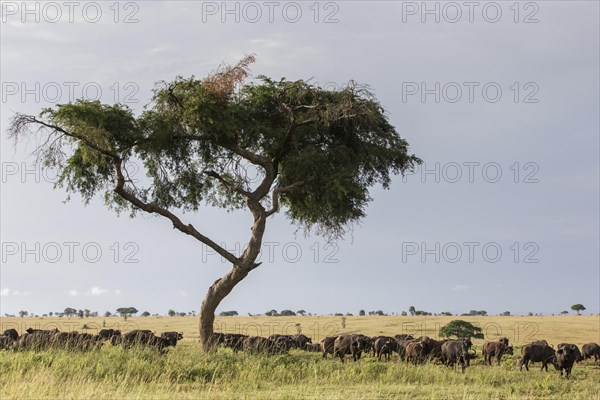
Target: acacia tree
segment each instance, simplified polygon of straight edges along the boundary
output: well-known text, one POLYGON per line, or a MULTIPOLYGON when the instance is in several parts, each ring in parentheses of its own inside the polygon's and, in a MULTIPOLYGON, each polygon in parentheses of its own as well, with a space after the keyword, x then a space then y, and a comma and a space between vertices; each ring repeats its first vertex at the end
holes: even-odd
POLYGON ((580 311, 583 311, 587 309, 581 304, 575 304, 571 306, 571 308, 572 310, 577 312, 578 315, 580 315, 580 311))
POLYGON ((34 135, 42 136, 42 144, 36 151, 44 165, 59 170, 57 185, 72 193, 79 193, 87 204, 96 194, 103 194, 106 204, 118 211, 129 211, 133 217, 141 211, 165 217, 175 228, 214 250, 232 265, 231 270, 211 285, 200 307, 199 330, 203 348, 210 349, 215 309, 237 284, 256 268, 267 220, 284 206, 289 220, 308 231, 331 238, 340 238, 350 226, 365 216, 365 209, 370 200, 369 188, 377 184, 389 188, 392 175, 410 170, 421 160, 408 153, 408 144, 389 122, 381 105, 368 88, 352 81, 340 89, 328 90, 306 81, 273 80, 262 75, 248 83, 249 65, 255 61, 251 54, 233 66, 223 65, 202 79, 181 77, 157 84, 151 104, 138 116, 122 104, 109 105, 83 100, 43 110, 39 116, 15 114, 8 131, 15 140, 34 135), (197 211, 202 206, 249 210, 253 220, 248 243, 240 255, 233 254, 202 233, 201 223, 192 224, 181 219, 180 213, 197 211), (145 182, 134 182, 129 178, 127 165, 132 162, 140 162, 147 177, 145 182), (258 183, 248 172, 251 167, 260 175, 258 183))

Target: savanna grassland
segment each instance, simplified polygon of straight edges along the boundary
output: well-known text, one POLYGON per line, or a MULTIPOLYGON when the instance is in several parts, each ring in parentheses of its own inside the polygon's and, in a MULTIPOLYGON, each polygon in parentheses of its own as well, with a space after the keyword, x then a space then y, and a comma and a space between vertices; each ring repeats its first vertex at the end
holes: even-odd
MULTIPOLYGON (((99 399, 103 398, 178 399, 282 398, 293 399, 309 398, 330 399, 380 398, 407 399, 600 399, 600 366, 589 360, 574 366, 572 379, 561 378, 557 371, 540 372, 538 362, 527 372, 520 372, 516 365, 521 345, 536 339, 545 339, 555 345, 563 341, 581 345, 588 342, 600 342, 600 316, 502 317, 459 317, 483 327, 487 341, 506 335, 516 347, 515 355, 505 357, 500 367, 483 366, 481 356, 475 359, 465 373, 435 364, 412 366, 398 361, 397 356, 390 362, 378 362, 374 357, 366 356, 357 363, 321 359, 321 354, 294 350, 284 355, 266 356, 235 354, 229 349, 221 349, 211 354, 203 354, 198 346, 197 319, 190 317, 137 317, 125 321, 121 318, 0 318, 1 329, 16 328, 21 332, 28 327, 82 331, 85 323, 93 334, 97 328, 152 329, 158 333, 169 330, 183 331, 185 339, 163 357, 151 350, 125 351, 107 344, 99 351, 84 352, 52 350, 41 352, 24 351, 20 352, 4 351, 0 353, 0 398, 58 398, 99 399)), ((390 335, 408 333, 418 336, 425 335, 436 338, 439 327, 458 317, 346 317, 343 325, 341 317, 223 317, 216 320, 216 330, 266 336, 272 333, 296 333, 299 328, 315 342, 324 337, 349 332, 359 332, 369 335, 390 335)), ((474 340, 478 355, 485 340, 474 340)))

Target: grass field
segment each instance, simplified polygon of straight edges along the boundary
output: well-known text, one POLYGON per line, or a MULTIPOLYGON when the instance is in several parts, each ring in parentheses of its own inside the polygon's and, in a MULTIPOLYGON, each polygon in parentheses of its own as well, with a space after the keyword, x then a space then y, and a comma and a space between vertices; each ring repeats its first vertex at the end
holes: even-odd
MULTIPOLYGON (((538 363, 528 372, 520 372, 515 364, 521 350, 516 349, 515 355, 506 357, 500 367, 486 367, 478 356, 464 374, 440 365, 430 364, 419 366, 407 365, 394 359, 390 362, 378 362, 372 357, 365 357, 358 363, 321 360, 321 354, 293 351, 286 355, 270 356, 252 356, 241 353, 235 355, 227 348, 212 354, 202 354, 197 343, 196 317, 162 317, 132 318, 127 321, 114 317, 81 319, 49 318, 0 318, 1 330, 13 327, 22 332, 27 326, 81 331, 85 323, 91 328, 118 327, 123 329, 148 328, 158 332, 173 330, 184 332, 185 339, 164 357, 150 351, 123 352, 119 347, 104 346, 99 352, 88 353, 59 351, 31 352, 0 352, 0 398, 68 398, 93 399, 108 398, 179 399, 282 398, 295 399, 308 398, 331 399, 377 398, 444 399, 600 399, 600 366, 589 361, 575 365, 571 380, 562 379, 556 371, 540 372, 538 363)), ((343 328, 341 317, 217 317, 217 330, 267 336, 272 333, 296 333, 298 328, 317 342, 321 337, 349 332, 360 332, 369 335, 407 333, 436 337, 437 329, 456 317, 347 317, 343 328)), ((553 317, 459 317, 482 326, 488 340, 506 336, 517 346, 535 339, 547 339, 550 343, 569 342, 580 345, 591 341, 600 342, 600 316, 559 316, 553 317)), ((476 340, 475 345, 479 353, 483 340, 476 340)))

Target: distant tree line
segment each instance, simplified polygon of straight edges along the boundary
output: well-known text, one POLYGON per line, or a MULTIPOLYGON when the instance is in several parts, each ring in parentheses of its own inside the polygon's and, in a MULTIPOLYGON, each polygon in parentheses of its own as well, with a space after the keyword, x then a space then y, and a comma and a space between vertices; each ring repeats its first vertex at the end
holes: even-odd
MULTIPOLYGON (((86 309, 77 309, 68 307, 61 311, 50 312, 41 316, 44 317, 76 317, 81 318, 98 317, 100 313, 86 309)), ((454 314, 448 311, 436 313, 421 310, 417 310, 414 306, 410 306, 408 311, 401 311, 400 314, 392 313, 392 315, 410 316, 453 316, 454 314)), ((135 307, 120 307, 113 313, 107 311, 102 315, 105 317, 120 316, 126 319, 139 313, 135 307)), ((280 311, 273 309, 264 313, 265 316, 312 316, 312 313, 308 313, 303 309, 295 312, 291 310, 287 309, 280 311)), ((359 316, 386 316, 391 315, 381 310, 366 311, 362 308, 358 313, 359 316)), ((167 311, 167 316, 174 317, 196 316, 196 311, 180 312, 171 309, 167 311)), ((488 316, 487 310, 470 310, 468 313, 456 314, 462 316, 488 316)), ((30 313, 26 310, 21 310, 17 313, 19 317, 40 317, 36 314, 30 313)), ((581 304, 575 304, 570 307, 580 316, 580 312, 586 310, 585 306, 581 304)), ((219 316, 240 316, 236 310, 219 312, 219 316)), ((329 315, 340 316, 353 316, 352 312, 342 313, 337 312, 329 315)), ((148 311, 144 311, 139 315, 143 317, 154 316, 159 316, 159 314, 152 314, 148 311)), ((512 316, 510 311, 504 311, 497 316, 512 316)), ((541 313, 528 312, 527 316, 541 316, 541 313)), ((564 310, 559 313, 561 315, 567 315, 570 311, 564 310)), ((16 317, 13 314, 5 313, 4 317, 16 317)), ((248 313, 249 317, 254 314, 248 313)))

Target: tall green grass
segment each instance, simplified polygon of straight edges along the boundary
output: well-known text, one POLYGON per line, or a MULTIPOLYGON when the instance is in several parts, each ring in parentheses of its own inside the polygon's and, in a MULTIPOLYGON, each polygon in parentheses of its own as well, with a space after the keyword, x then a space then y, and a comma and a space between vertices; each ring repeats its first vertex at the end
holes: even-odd
POLYGON ((572 379, 561 378, 556 371, 539 372, 539 363, 528 372, 520 372, 515 364, 517 356, 506 358, 500 367, 483 366, 480 358, 465 373, 440 365, 430 364, 415 366, 403 363, 396 359, 390 362, 379 362, 373 357, 365 357, 357 363, 332 360, 323 361, 320 354, 293 351, 289 354, 273 356, 250 355, 242 353, 234 354, 230 349, 221 349, 211 354, 204 354, 194 341, 185 340, 163 357, 151 350, 139 350, 123 351, 120 347, 104 346, 100 351, 86 352, 52 350, 41 352, 0 352, 0 399, 41 398, 118 399, 179 399, 282 398, 297 399, 308 398, 331 399, 343 398, 470 399, 598 399, 600 390, 600 367, 589 362, 575 366, 572 379))

